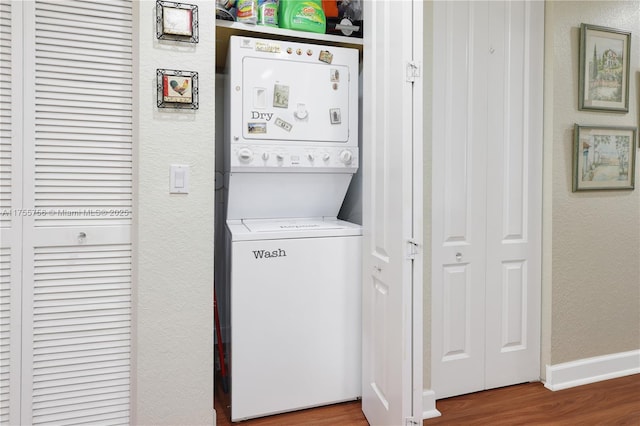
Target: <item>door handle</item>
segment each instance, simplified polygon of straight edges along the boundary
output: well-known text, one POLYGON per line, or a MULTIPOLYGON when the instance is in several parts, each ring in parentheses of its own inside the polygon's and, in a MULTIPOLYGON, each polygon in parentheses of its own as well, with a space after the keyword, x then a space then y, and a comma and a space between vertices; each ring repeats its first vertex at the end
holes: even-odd
POLYGON ((457 252, 455 256, 455 258, 457 262, 461 262, 463 257, 462 253, 458 252, 457 252))

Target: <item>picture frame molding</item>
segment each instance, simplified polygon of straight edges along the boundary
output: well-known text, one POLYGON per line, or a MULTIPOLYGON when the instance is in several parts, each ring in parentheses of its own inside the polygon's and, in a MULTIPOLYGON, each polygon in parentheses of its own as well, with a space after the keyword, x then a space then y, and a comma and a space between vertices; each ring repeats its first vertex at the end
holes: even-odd
POLYGON ((160 40, 169 40, 188 43, 198 43, 199 39, 199 29, 198 6, 189 4, 162 0, 156 0, 156 37, 160 40), (189 11, 191 19, 190 25, 191 33, 181 34, 172 32, 165 28, 165 15, 170 9, 175 9, 189 11))
MULTIPOLYGON (((575 124, 574 129, 573 152, 573 192, 608 190, 633 190, 635 186, 635 168, 637 136, 637 127, 621 126, 605 126, 583 125, 575 124), (594 136, 616 136, 616 133, 624 132, 631 138, 627 153, 627 179, 625 184, 612 184, 613 180, 603 180, 601 184, 596 183, 584 180, 585 173, 594 173, 599 166, 593 163, 599 160, 592 159, 597 155, 594 147, 594 152, 585 151, 583 144, 584 138, 582 138, 583 132, 594 132, 592 131, 600 132, 604 134, 594 136)), ((605 167, 620 167, 620 165, 611 165, 605 167)), ((624 171, 624 163, 622 167, 624 171)))
POLYGON ((629 113, 629 98, 631 35, 630 31, 582 23, 580 29, 579 68, 579 86, 578 90, 579 96, 578 109, 582 110, 629 113), (589 74, 592 70, 588 70, 590 63, 587 58, 590 54, 590 34, 592 38, 598 33, 601 38, 605 34, 609 34, 612 41, 619 40, 623 42, 622 50, 623 50, 621 87, 622 99, 619 101, 593 100, 585 93, 588 89, 585 86, 589 78, 589 74))
POLYGON ((192 71, 161 69, 157 69, 156 72, 157 94, 157 108, 190 109, 199 109, 199 97, 198 72, 192 71), (177 102, 167 101, 165 98, 165 76, 175 76, 181 78, 190 78, 191 84, 191 102, 177 102))

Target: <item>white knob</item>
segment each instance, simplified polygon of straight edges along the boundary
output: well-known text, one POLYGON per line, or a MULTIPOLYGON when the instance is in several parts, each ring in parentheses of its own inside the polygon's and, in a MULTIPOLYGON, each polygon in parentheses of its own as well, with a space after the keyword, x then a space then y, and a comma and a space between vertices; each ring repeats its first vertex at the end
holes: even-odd
POLYGON ((313 153, 309 153, 307 156, 309 160, 309 161, 313 162, 315 158, 315 155, 313 153))
POLYGON ((285 156, 281 154, 277 154, 276 157, 278 161, 283 161, 284 157, 285 156))
POLYGON ((261 158, 265 161, 267 161, 269 157, 269 153, 265 152, 263 152, 261 158))
POLYGON ((237 155, 241 162, 249 162, 252 160, 253 156, 253 152, 248 148, 241 148, 240 150, 239 148, 237 155))
POLYGON ((340 151, 339 157, 340 161, 344 163, 345 164, 350 164, 352 160, 353 157, 351 151, 345 150, 341 152, 340 151))
POLYGON ((322 158, 323 158, 324 161, 329 161, 330 157, 330 154, 326 153, 325 153, 322 158))
POLYGON ((299 103, 301 104, 297 104, 297 108, 294 114, 295 117, 300 120, 305 120, 308 116, 308 112, 306 108, 306 106, 307 105, 299 103))

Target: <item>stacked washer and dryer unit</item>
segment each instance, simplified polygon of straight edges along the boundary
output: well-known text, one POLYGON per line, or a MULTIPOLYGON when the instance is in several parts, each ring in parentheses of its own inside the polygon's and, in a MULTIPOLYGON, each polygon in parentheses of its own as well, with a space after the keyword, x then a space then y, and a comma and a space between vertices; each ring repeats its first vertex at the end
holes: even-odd
POLYGON ((359 57, 357 49, 352 49, 234 36, 230 38, 227 65, 227 122, 225 140, 225 165, 228 189, 226 205, 226 279, 230 292, 231 330, 230 355, 231 389, 231 416, 234 421, 354 399, 361 396, 361 225, 336 219, 353 176, 358 169, 358 85, 359 57))

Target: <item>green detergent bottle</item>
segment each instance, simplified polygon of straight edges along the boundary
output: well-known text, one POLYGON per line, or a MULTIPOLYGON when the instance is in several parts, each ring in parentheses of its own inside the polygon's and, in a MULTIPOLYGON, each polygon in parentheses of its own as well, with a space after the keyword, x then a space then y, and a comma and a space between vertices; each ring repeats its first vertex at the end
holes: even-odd
POLYGON ((322 7, 321 0, 280 0, 278 13, 279 19, 279 27, 288 29, 318 33, 326 33, 326 18, 322 7))

